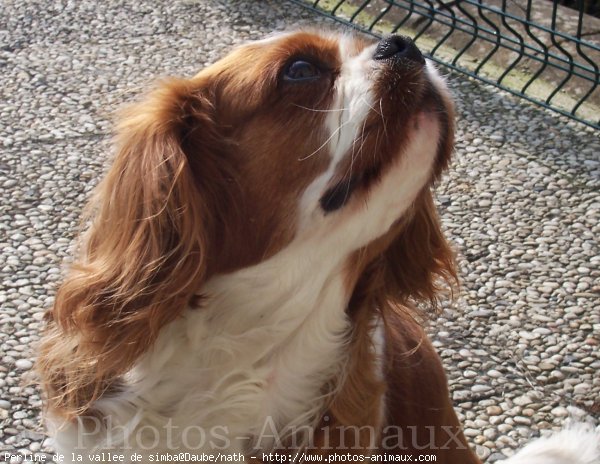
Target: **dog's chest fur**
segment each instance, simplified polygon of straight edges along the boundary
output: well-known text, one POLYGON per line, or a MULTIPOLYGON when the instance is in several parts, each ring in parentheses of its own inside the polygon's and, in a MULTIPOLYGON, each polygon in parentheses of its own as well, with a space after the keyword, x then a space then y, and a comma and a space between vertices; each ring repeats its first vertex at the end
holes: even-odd
MULTIPOLYGON (((187 310, 184 316, 163 329, 155 345, 126 377, 123 390, 98 401, 97 410, 112 419, 112 425, 126 426, 130 438, 155 444, 156 429, 161 430, 160 444, 152 449, 169 451, 169 435, 176 437, 184 432, 187 445, 173 438, 176 446, 194 447, 196 452, 227 444, 228 452, 243 451, 255 445, 258 439, 263 449, 274 444, 268 437, 281 433, 312 424, 323 409, 327 386, 344 364, 344 348, 349 332, 349 323, 345 312, 348 296, 343 284, 342 259, 318 260, 328 264, 315 266, 319 254, 328 252, 320 247, 311 252, 304 246, 291 245, 289 249, 256 266, 210 280, 203 289, 204 300, 201 308, 187 310), (197 448, 202 441, 207 447, 197 448)), ((121 448, 120 435, 113 438, 110 448, 121 448)))

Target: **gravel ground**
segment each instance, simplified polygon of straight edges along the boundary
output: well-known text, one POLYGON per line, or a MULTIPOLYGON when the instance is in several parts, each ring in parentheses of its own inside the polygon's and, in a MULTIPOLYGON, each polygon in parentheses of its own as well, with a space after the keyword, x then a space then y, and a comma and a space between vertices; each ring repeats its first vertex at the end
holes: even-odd
MULTIPOLYGON (((446 365, 457 410, 478 453, 490 463, 513 451, 530 437, 562 426, 574 417, 598 422, 600 410, 600 306, 599 302, 600 138, 597 132, 531 106, 501 92, 458 76, 450 76, 450 84, 459 104, 459 135, 454 168, 438 190, 445 227, 461 254, 462 295, 445 316, 434 322, 431 331, 446 365)), ((158 8, 153 0, 53 2, 4 0, 0 20, 0 190, 2 209, 0 216, 0 305, 0 451, 48 452, 39 423, 41 398, 35 388, 27 385, 44 308, 51 305, 63 261, 67 257, 83 202, 102 174, 108 154, 112 112, 156 78, 167 75, 191 75, 235 44, 299 22, 310 24, 328 22, 286 2, 209 0, 165 2, 158 8)))

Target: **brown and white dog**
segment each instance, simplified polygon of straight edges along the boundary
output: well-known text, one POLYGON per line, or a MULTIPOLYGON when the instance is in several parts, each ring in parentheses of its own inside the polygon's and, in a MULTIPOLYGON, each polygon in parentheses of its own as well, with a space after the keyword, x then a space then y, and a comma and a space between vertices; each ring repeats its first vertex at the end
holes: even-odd
MULTIPOLYGON (((394 35, 376 44, 356 36, 294 31, 242 46, 191 79, 170 79, 124 113, 118 130, 117 155, 92 204, 89 230, 82 243, 80 255, 57 294, 38 364, 48 402, 47 421, 55 446, 67 462, 92 461, 88 454, 105 452, 125 456, 125 462, 152 462, 171 453, 190 463, 199 455, 220 461, 236 456, 256 461, 283 460, 308 460, 310 455, 352 460, 434 455, 437 463, 466 464, 479 462, 466 443, 450 401, 442 365, 419 323, 418 302, 434 307, 444 286, 451 287, 457 278, 452 252, 441 231, 430 188, 449 163, 453 142, 453 109, 443 81, 410 40, 394 35)), ((561 442, 556 440, 522 462, 547 464, 561 442)), ((589 462, 566 457, 556 463, 589 462)))

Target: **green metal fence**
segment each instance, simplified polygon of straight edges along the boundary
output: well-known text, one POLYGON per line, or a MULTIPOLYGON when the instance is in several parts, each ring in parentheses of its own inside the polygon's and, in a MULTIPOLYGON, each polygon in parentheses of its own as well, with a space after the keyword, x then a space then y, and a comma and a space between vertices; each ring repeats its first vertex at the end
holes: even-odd
POLYGON ((410 0, 291 0, 375 36, 398 33, 413 37, 421 49, 439 63, 515 94, 596 128, 600 128, 600 36, 599 1, 579 0, 563 2, 548 0, 456 0, 449 1, 410 0), (574 4, 568 7, 561 3, 574 4))

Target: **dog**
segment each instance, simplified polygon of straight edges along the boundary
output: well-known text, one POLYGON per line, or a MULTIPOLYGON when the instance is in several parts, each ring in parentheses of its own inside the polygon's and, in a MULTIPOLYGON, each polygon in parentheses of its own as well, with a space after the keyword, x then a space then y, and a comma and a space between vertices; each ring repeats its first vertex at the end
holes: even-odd
MULTIPOLYGON (((79 254, 58 291, 39 354, 38 367, 47 404, 46 423, 56 449, 66 462, 115 459, 124 462, 156 462, 176 453, 180 461, 246 459, 254 462, 303 461, 320 458, 353 460, 427 460, 449 464, 473 464, 481 462, 469 447, 453 410, 442 364, 421 326, 426 314, 418 307, 438 308, 440 299, 457 285, 454 255, 442 231, 431 189, 448 166, 453 149, 454 107, 443 79, 410 39, 393 35, 376 42, 354 35, 329 32, 299 31, 277 34, 242 46, 192 78, 164 80, 140 102, 123 110, 117 130, 115 160, 92 198, 79 254)), ((509 463, 587 463, 598 457, 593 430, 573 434, 574 454, 560 437, 524 450, 509 463)))

